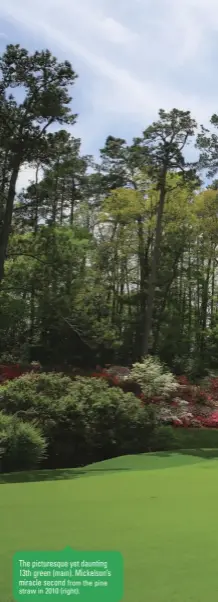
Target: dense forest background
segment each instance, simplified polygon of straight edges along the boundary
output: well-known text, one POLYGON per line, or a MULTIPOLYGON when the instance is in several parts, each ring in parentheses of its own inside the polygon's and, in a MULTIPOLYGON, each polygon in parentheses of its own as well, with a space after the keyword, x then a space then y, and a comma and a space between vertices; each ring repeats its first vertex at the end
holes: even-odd
POLYGON ((77 76, 69 62, 59 63, 48 50, 31 54, 21 47, 8 45, 0 60, 0 361, 39 361, 45 366, 65 366, 92 367, 109 363, 128 365, 148 354, 156 354, 177 373, 203 374, 218 367, 218 184, 215 178, 218 167, 218 115, 211 116, 211 132, 197 124, 189 112, 175 109, 169 112, 160 109, 158 118, 129 144, 125 140, 109 135, 100 151, 98 163, 92 156, 81 156, 81 141, 73 136, 73 125, 78 117, 73 114, 71 92, 77 76), (35 166, 35 179, 27 189, 17 193, 17 183, 20 171, 24 165, 35 166), (189 143, 199 152, 196 162, 191 164, 186 161, 186 148, 189 143), (210 177, 211 184, 204 187, 205 174, 210 177))

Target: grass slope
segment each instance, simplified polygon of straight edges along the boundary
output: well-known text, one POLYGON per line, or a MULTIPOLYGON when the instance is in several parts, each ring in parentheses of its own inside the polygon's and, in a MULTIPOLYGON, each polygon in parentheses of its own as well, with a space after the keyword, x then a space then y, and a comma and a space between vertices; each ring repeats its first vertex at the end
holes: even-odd
POLYGON ((78 549, 98 550, 103 549, 120 550, 124 557, 125 567, 125 589, 124 602, 205 602, 216 598, 218 586, 218 531, 217 524, 218 502, 218 451, 202 450, 197 452, 151 455, 128 456, 107 461, 82 469, 28 474, 29 482, 18 482, 24 480, 24 475, 1 475, 0 498, 0 520, 1 526, 0 549, 0 602, 11 602, 11 562, 13 554, 19 550, 37 550, 59 549, 68 546, 78 549))

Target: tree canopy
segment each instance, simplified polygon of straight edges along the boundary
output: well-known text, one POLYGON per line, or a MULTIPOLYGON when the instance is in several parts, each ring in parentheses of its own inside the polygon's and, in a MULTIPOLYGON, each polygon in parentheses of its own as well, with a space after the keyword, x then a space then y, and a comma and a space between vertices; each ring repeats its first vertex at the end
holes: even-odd
POLYGON ((206 186, 200 180, 206 169, 211 179, 217 175, 218 163, 217 115, 211 117, 212 132, 202 127, 199 134, 195 120, 189 112, 173 108, 170 112, 160 109, 158 118, 134 138, 131 143, 112 135, 108 136, 97 160, 81 153, 81 140, 73 136, 73 125, 78 117, 74 114, 71 92, 77 76, 69 61, 61 63, 47 49, 32 54, 18 45, 8 45, 0 60, 0 357, 18 360, 38 360, 45 365, 92 365, 110 363, 130 364, 148 353, 156 353, 177 372, 190 371, 196 373, 216 368, 218 360, 218 317, 217 306, 218 284, 218 188, 216 179, 206 186), (35 167, 35 178, 25 190, 17 191, 17 180, 23 164, 35 167), (186 148, 190 141, 198 150, 198 160, 192 165, 186 159, 186 148))

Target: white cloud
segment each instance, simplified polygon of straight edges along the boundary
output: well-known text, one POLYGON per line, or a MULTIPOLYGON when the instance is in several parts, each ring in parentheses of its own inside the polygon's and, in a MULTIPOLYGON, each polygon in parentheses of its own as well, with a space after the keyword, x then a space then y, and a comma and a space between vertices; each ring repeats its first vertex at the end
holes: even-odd
POLYGON ((108 17, 103 20, 102 25, 102 33, 105 38, 109 41, 113 43, 122 44, 127 44, 132 42, 137 39, 137 34, 133 32, 111 17, 108 17))
MULTIPOLYGON (((115 0, 79 0, 38 0, 34 2, 30 0, 7 0, 0 8, 0 16, 8 19, 19 26, 19 31, 34 33, 35 38, 39 38, 39 47, 43 45, 50 46, 54 53, 63 53, 74 64, 79 61, 80 69, 80 79, 76 85, 80 87, 80 96, 86 100, 86 110, 85 121, 94 139, 98 124, 109 122, 110 131, 114 120, 126 126, 127 138, 130 121, 139 124, 137 135, 147 122, 156 117, 159 107, 169 109, 175 106, 182 109, 191 109, 193 116, 204 123, 216 109, 218 86, 213 75, 209 75, 208 62, 217 57, 212 53, 211 41, 218 28, 218 7, 217 0, 185 0, 177 3, 173 0, 139 0, 134 3, 130 0, 121 1, 116 4, 115 0), (86 86, 87 73, 92 80, 92 86, 86 86)), ((81 124, 83 117, 80 113, 81 124)))
POLYGON ((218 23, 218 8, 216 0, 185 0, 177 3, 173 0, 169 0, 168 4, 170 13, 170 20, 166 19, 167 37, 168 42, 173 39, 177 59, 182 62, 189 62, 194 59, 200 59, 200 55, 204 52, 205 46, 210 40, 208 37, 210 31, 217 29, 218 23))
MULTIPOLYGON (((73 2, 73 11, 74 19, 76 18, 78 22, 83 23, 83 31, 81 30, 82 36, 88 29, 89 36, 94 34, 101 39, 107 42, 121 45, 130 43, 137 38, 137 34, 114 18, 110 16, 105 15, 104 11, 96 9, 94 2, 89 4, 84 2, 76 3, 73 2)), ((72 10, 68 4, 68 9, 72 10)))

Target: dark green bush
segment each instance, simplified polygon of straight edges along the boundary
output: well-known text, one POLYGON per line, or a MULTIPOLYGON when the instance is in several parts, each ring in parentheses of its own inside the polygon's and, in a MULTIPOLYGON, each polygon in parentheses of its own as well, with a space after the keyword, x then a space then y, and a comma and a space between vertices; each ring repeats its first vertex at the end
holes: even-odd
POLYGON ((125 394, 121 389, 109 387, 107 383, 101 379, 87 377, 83 378, 79 377, 73 381, 61 375, 53 374, 47 375, 41 374, 24 376, 3 386, 0 396, 0 403, 7 413, 18 416, 26 422, 35 421, 48 442, 48 456, 47 465, 51 467, 74 466, 124 453, 132 453, 149 449, 151 437, 155 427, 155 414, 149 407, 143 407, 140 401, 131 393, 125 394))
POLYGON ((35 469, 45 456, 47 447, 45 439, 37 428, 32 424, 24 422, 12 416, 7 416, 0 412, 0 439, 1 461, 1 470, 4 472, 16 470, 35 469))
POLYGON ((58 437, 61 434, 61 440, 58 448, 63 451, 62 440, 65 446, 69 440, 69 446, 73 451, 71 432, 76 450, 83 448, 89 459, 100 459, 123 453, 134 453, 149 449, 151 437, 156 424, 154 412, 151 408, 142 405, 140 401, 131 393, 125 394, 120 388, 110 388, 106 383, 93 378, 76 378, 73 393, 62 400, 63 413, 61 418, 62 422, 62 429, 59 424, 55 439, 56 450, 58 437), (60 433, 64 429, 65 435, 60 433))
POLYGON ((122 390, 109 387, 107 383, 93 378, 77 378, 73 384, 73 389, 69 395, 60 399, 55 409, 55 418, 53 410, 53 423, 49 424, 46 432, 44 431, 49 442, 49 448, 50 466, 75 466, 125 453, 132 453, 149 449, 150 441, 155 425, 155 417, 149 408, 142 407, 140 402, 133 394, 124 394, 122 390))
POLYGON ((218 429, 206 428, 178 428, 174 430, 177 443, 177 448, 185 449, 216 448, 218 449, 218 429))
POLYGON ((175 450, 179 448, 179 440, 177 434, 177 429, 170 426, 158 426, 155 430, 152 438, 151 447, 152 451, 166 451, 175 450))
POLYGON ((218 449, 218 429, 206 428, 174 428, 170 426, 162 426, 157 428, 153 435, 152 442, 152 451, 183 450, 188 449, 192 450, 196 449, 218 449))

